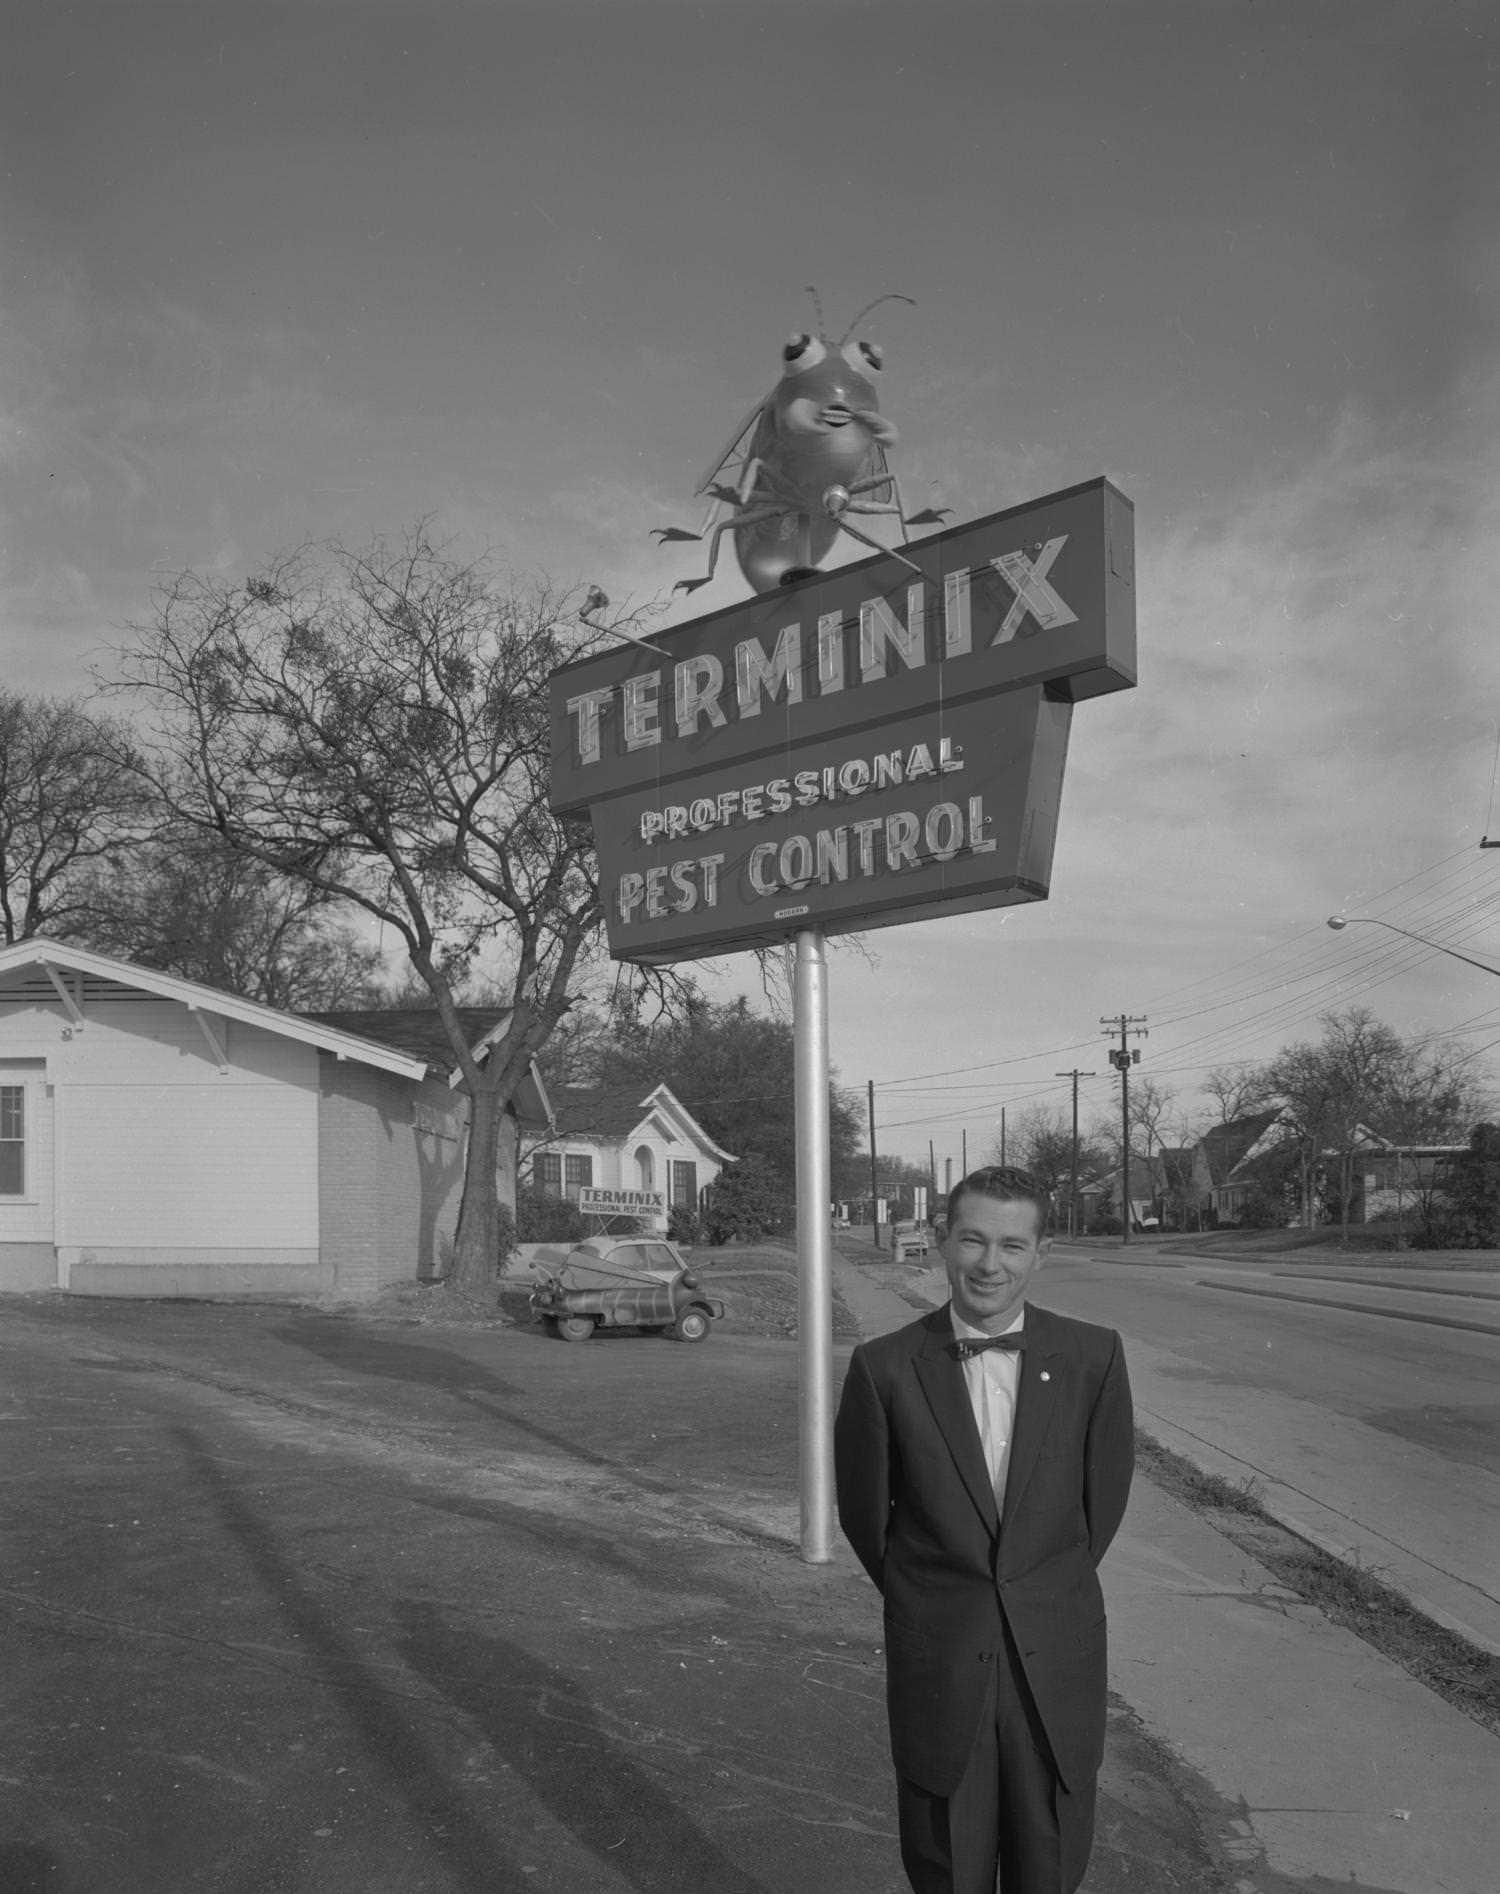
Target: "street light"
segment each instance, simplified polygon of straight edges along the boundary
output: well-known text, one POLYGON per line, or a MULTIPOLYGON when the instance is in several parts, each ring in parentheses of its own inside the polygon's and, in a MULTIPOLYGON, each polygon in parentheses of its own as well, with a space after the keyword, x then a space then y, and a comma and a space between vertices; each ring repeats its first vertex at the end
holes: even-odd
POLYGON ((1352 917, 1330 916, 1327 922, 1328 928, 1340 930, 1351 924, 1366 924, 1379 926, 1491 974, 1500 976, 1500 968, 1476 960, 1427 938, 1373 917, 1352 917))

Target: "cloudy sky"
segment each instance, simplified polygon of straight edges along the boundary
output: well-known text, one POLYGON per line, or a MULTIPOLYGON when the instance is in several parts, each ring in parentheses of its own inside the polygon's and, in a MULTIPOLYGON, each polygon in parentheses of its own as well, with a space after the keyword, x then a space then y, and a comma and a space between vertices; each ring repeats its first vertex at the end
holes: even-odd
MULTIPOLYGON (((654 549, 651 525, 696 523, 693 486, 776 374, 785 334, 811 325, 811 283, 836 335, 871 297, 901 291, 867 326, 887 352, 883 404, 902 431, 895 459, 910 499, 972 518, 1105 473, 1137 507, 1141 686, 1078 710, 1050 902, 881 932, 832 961, 832 1056, 848 1086, 875 1082, 882 1149, 978 1159, 1027 1106, 1067 1104, 1066 1070, 1084 1069, 1083 1116, 1113 1109, 1100 1016, 1145 1015, 1142 1067, 1191 1111, 1203 1070, 1315 1034, 1321 1010, 1366 1003, 1404 1033, 1456 1031, 1477 1054, 1500 1037, 1500 990, 1482 973, 1375 926, 1328 932, 1329 913, 1374 916, 1500 966, 1497 758, 1499 752, 1500 18, 1490 0, 697 0, 10 1, 0 100, 0 674, 12 690, 81 694, 164 575, 188 567, 234 577, 309 539, 359 544, 427 517, 462 550, 642 603, 696 569, 692 549, 654 549)), ((731 562, 676 620, 743 595, 731 562)), ((744 979, 743 964, 718 963, 716 992, 744 979)))

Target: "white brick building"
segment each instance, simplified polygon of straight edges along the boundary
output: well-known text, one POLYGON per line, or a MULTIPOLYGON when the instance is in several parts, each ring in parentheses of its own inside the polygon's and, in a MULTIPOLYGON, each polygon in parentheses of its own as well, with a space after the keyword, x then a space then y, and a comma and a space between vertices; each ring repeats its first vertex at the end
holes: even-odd
MULTIPOLYGON (((0 950, 0 1291, 55 1289, 104 1295, 373 1294, 388 1283, 438 1275, 455 1226, 462 1179, 467 1103, 433 1044, 396 1046, 316 1019, 302 1018, 87 950, 35 938, 0 950)), ((519 1103, 529 1123, 548 1123, 546 1098, 535 1080, 519 1103)), ((516 1129, 509 1127, 501 1192, 513 1202, 516 1129)))

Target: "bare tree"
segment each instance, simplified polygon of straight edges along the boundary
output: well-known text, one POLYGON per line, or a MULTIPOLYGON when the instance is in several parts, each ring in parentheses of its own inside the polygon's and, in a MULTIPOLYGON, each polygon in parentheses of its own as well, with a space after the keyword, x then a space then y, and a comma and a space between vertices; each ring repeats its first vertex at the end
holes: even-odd
POLYGON ((1228 1125, 1267 1109, 1276 1101, 1266 1066, 1245 1063, 1210 1068, 1199 1088, 1215 1103, 1218 1124, 1228 1125))
POLYGON ((224 844, 218 836, 192 831, 157 838, 121 859, 113 855, 91 878, 91 912, 82 932, 91 946, 291 1012, 331 1010, 373 1003, 380 987, 382 958, 376 945, 361 942, 340 916, 341 904, 325 891, 286 876, 224 844))
POLYGON ((119 726, 93 716, 71 701, 29 698, 0 689, 0 943, 9 944, 45 933, 67 938, 82 932, 91 912, 90 869, 143 831, 149 821, 148 798, 135 770, 128 734, 119 726))
POLYGON ((412 968, 431 994, 470 1102, 469 1152, 449 1282, 472 1291, 494 1279, 500 1236, 497 1166, 506 1107, 599 949, 601 905, 589 826, 549 811, 548 680, 556 665, 597 645, 603 629, 582 626, 576 600, 543 584, 519 585, 449 558, 419 529, 400 542, 289 557, 241 587, 186 573, 160 593, 154 617, 123 656, 120 687, 137 693, 149 718, 147 781, 175 821, 216 837, 237 854, 376 917, 404 944, 412 968), (510 1014, 505 1032, 482 1064, 471 1054, 456 996, 476 967, 503 981, 510 1014))
POLYGON ((1136 1081, 1131 1088, 1129 1106, 1131 1127, 1143 1133, 1148 1159, 1154 1146, 1159 1149, 1164 1141, 1164 1128, 1171 1115, 1175 1092, 1151 1078, 1136 1081))
MULTIPOLYGON (((1071 1190, 1074 1158, 1071 1114, 1059 1107, 1038 1104, 1024 1108, 1017 1116, 1015 1128, 1007 1137, 1008 1155, 1037 1178, 1060 1204, 1066 1201, 1071 1190)), ((1096 1130, 1080 1133, 1078 1145, 1078 1176, 1085 1179, 1107 1167, 1110 1160, 1096 1130)), ((998 1162, 998 1143, 991 1153, 991 1160, 998 1162)))
POLYGON ((1476 1055, 1454 1039, 1444 1037, 1409 1041, 1389 1074, 1377 1123, 1382 1134, 1401 1144, 1466 1142, 1475 1124, 1490 1117, 1496 1108, 1495 1092, 1484 1071, 1476 1065, 1476 1055))
MULTIPOLYGON (((1007 1161, 1028 1171, 1051 1192, 1070 1176, 1072 1143, 1070 1121, 1060 1108, 1038 1103, 1021 1108, 1007 1129, 1005 1152, 1007 1161)), ((1001 1149, 998 1137, 990 1148, 987 1162, 1000 1164, 1001 1149)))
POLYGON ((1322 1014, 1323 1037, 1316 1045, 1300 1042, 1282 1050, 1265 1070, 1303 1147, 1303 1186, 1306 1205, 1317 1169, 1325 1153, 1336 1158, 1342 1234, 1347 1243, 1355 1152, 1365 1131, 1378 1131, 1383 1120, 1388 1122, 1401 1077, 1409 1064, 1409 1050, 1393 1030, 1378 1020, 1368 1008, 1352 1007, 1343 1012, 1322 1014))
POLYGON ((1153 1157, 1154 1151, 1160 1151, 1165 1141, 1164 1130, 1175 1095, 1172 1089, 1150 1078, 1143 1078, 1132 1085, 1129 1096, 1129 1115, 1132 1132, 1139 1132, 1144 1142, 1148 1188, 1155 1196, 1158 1173, 1153 1157))

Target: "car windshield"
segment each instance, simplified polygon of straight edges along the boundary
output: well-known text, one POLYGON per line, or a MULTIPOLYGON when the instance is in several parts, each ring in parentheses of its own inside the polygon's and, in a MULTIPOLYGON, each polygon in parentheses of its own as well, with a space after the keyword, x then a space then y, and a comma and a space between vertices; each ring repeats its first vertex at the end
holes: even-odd
POLYGON ((616 1245, 609 1251, 608 1260, 612 1266, 633 1271, 658 1271, 665 1270, 676 1273, 683 1265, 670 1246, 663 1243, 640 1242, 616 1245))

